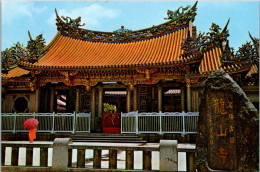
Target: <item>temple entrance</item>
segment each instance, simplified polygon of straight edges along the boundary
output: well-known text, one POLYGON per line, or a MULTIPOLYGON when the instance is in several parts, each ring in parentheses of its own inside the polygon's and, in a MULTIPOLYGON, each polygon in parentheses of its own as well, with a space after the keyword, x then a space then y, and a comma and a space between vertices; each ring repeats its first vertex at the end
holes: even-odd
POLYGON ((58 91, 60 92, 56 91, 55 90, 56 100, 55 102, 56 106, 55 105, 56 109, 55 112, 60 113, 66 113, 67 107, 67 95, 68 95, 67 93, 63 91, 64 92, 58 91))
POLYGON ((126 89, 104 89, 103 96, 103 120, 103 133, 120 133, 121 131, 121 112, 126 112, 126 96, 127 92, 126 89))
POLYGON ((75 110, 75 94, 75 89, 71 88, 66 88, 68 89, 56 89, 55 88, 52 102, 53 100, 53 111, 59 113, 73 113, 75 110))
POLYGON ((175 88, 163 88, 163 103, 162 101, 163 105, 163 112, 181 112, 181 89, 175 88))

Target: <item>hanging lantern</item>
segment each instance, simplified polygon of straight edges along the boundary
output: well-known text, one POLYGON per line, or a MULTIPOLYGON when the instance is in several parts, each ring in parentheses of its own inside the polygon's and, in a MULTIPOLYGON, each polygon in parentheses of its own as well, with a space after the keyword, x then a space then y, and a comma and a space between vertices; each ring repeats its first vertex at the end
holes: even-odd
POLYGON ((72 87, 73 85, 73 80, 74 79, 70 78, 69 86, 72 87))
POLYGON ((30 87, 30 90, 33 92, 34 91, 34 87, 30 87))
POLYGON ((86 85, 86 91, 90 91, 90 85, 86 85))
POLYGON ((134 89, 134 85, 132 84, 130 84, 130 90, 132 91, 134 89))
POLYGON ((30 83, 30 89, 33 93, 34 89, 34 85, 31 81, 30 83))
POLYGON ((152 81, 150 77, 148 80, 148 85, 151 85, 152 83, 152 81))

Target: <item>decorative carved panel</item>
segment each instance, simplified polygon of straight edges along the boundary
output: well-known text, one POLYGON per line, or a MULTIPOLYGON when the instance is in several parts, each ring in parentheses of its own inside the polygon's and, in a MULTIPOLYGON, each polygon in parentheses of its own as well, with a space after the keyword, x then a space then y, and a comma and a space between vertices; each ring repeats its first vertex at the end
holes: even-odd
POLYGON ((143 112, 149 112, 153 111, 154 104, 155 102, 152 96, 152 86, 144 85, 140 86, 139 86, 137 91, 138 91, 137 93, 138 97, 137 101, 138 107, 138 111, 143 112))
POLYGON ((80 112, 90 112, 91 110, 91 95, 89 94, 82 94, 80 97, 80 108, 79 106, 80 112))
POLYGON ((140 112, 147 112, 147 102, 146 97, 148 96, 144 95, 140 95, 139 98, 139 108, 138 108, 140 112))

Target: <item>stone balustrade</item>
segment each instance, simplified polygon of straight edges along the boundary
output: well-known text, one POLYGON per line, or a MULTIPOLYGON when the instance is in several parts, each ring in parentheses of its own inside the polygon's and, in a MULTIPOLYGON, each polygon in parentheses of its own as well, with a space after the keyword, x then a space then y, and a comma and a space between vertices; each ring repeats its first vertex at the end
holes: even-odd
POLYGON ((153 151, 158 151, 160 158, 160 171, 178 171, 178 152, 187 152, 187 171, 195 171, 195 144, 178 144, 176 140, 161 140, 159 145, 148 145, 139 145, 123 144, 119 145, 111 144, 106 144, 104 145, 96 143, 72 143, 70 138, 56 138, 53 143, 43 144, 45 143, 24 143, 2 142, 2 170, 11 171, 77 171, 88 170, 88 171, 100 169, 101 170, 106 170, 101 168, 101 150, 109 150, 109 164, 108 168, 112 170, 134 170, 134 151, 143 151, 143 158, 142 156, 143 163, 143 171, 152 171, 152 155, 151 157, 153 151), (117 155, 118 151, 125 151, 126 153, 125 169, 117 169, 117 155), (85 167, 85 155, 86 149, 93 149, 93 168, 85 167), (26 166, 18 166, 18 150, 22 147, 26 148, 26 166), (40 148, 40 166, 32 166, 33 148, 40 148), (11 160, 11 166, 4 164, 5 160, 5 151, 7 147, 12 147, 11 160), (72 168, 72 152, 73 148, 77 150, 77 161, 76 168, 74 165, 72 168), (50 168, 48 165, 48 148, 53 148, 52 161, 52 165, 50 168))

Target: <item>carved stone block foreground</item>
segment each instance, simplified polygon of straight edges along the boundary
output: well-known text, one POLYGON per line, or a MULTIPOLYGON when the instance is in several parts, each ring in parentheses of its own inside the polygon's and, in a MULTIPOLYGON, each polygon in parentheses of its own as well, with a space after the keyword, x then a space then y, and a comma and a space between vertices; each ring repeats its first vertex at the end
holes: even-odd
POLYGON ((196 158, 196 163, 198 171, 221 170, 225 170, 254 171, 258 171, 258 164, 259 158, 258 154, 259 134, 258 113, 256 109, 236 82, 227 74, 223 70, 217 71, 210 75, 203 85, 202 95, 200 107, 200 113, 198 127, 196 158))

